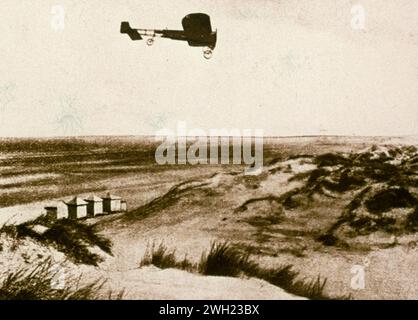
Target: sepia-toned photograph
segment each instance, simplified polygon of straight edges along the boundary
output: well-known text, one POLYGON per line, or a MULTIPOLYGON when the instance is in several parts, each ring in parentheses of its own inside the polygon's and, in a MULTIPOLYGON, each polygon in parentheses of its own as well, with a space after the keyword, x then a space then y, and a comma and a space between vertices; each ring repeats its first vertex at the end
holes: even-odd
POLYGON ((0 22, 0 300, 197 300, 221 302, 200 308, 162 302, 156 314, 190 317, 200 314, 261 314, 258 303, 242 305, 239 301, 286 300, 418 300, 418 0, 195 0, 99 0, 2 0, 0 22))

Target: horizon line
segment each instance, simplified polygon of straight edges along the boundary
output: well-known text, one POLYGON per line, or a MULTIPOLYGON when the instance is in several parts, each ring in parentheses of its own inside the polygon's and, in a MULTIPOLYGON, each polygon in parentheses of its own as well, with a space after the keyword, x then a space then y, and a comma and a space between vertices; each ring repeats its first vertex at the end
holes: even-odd
MULTIPOLYGON (((205 135, 184 135, 180 136, 174 135, 174 137, 181 138, 216 137, 221 138, 246 137, 251 137, 274 138, 311 138, 320 137, 324 138, 329 137, 335 138, 338 137, 345 138, 343 137, 356 138, 399 138, 414 137, 418 138, 418 134, 385 135, 365 135, 345 134, 308 134, 304 135, 265 135, 261 136, 251 135, 205 135)), ((148 138, 165 137, 166 135, 135 134, 127 134, 125 135, 90 135, 68 136, 1 136, 0 140, 9 139, 68 139, 103 138, 126 138, 130 137, 135 138, 148 138)))

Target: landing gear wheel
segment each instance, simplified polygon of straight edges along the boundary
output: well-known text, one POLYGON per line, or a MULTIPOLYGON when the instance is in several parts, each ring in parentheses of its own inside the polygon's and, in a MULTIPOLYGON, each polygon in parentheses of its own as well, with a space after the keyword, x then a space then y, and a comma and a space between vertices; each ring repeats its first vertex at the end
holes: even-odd
POLYGON ((204 47, 203 51, 203 55, 205 59, 209 59, 211 58, 213 54, 213 50, 212 49, 208 47, 204 47))
POLYGON ((148 46, 152 46, 154 43, 154 39, 153 38, 149 38, 149 40, 148 38, 146 42, 148 46))

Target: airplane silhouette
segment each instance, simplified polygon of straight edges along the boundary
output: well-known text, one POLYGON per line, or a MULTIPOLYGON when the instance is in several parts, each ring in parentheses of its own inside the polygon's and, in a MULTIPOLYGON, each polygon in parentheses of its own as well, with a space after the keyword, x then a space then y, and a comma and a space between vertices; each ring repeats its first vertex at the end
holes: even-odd
POLYGON ((155 37, 170 38, 168 39, 187 41, 190 47, 203 47, 203 54, 206 59, 210 59, 211 58, 216 45, 217 37, 217 31, 212 31, 209 15, 202 13, 193 13, 186 16, 182 20, 183 30, 171 30, 165 29, 161 30, 151 29, 145 29, 131 28, 128 21, 121 22, 120 32, 123 34, 127 34, 132 40, 141 40, 145 37, 149 37, 146 42, 149 46, 153 45, 155 37))

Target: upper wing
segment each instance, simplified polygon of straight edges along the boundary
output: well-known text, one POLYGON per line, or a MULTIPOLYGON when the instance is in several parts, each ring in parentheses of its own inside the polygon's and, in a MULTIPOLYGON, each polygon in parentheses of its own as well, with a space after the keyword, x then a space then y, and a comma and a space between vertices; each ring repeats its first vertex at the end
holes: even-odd
POLYGON ((202 36, 206 36, 211 34, 212 30, 210 21, 210 17, 206 14, 200 13, 193 13, 195 14, 190 14, 184 17, 182 21, 183 28, 185 32, 186 36, 193 38, 198 38, 202 36))

